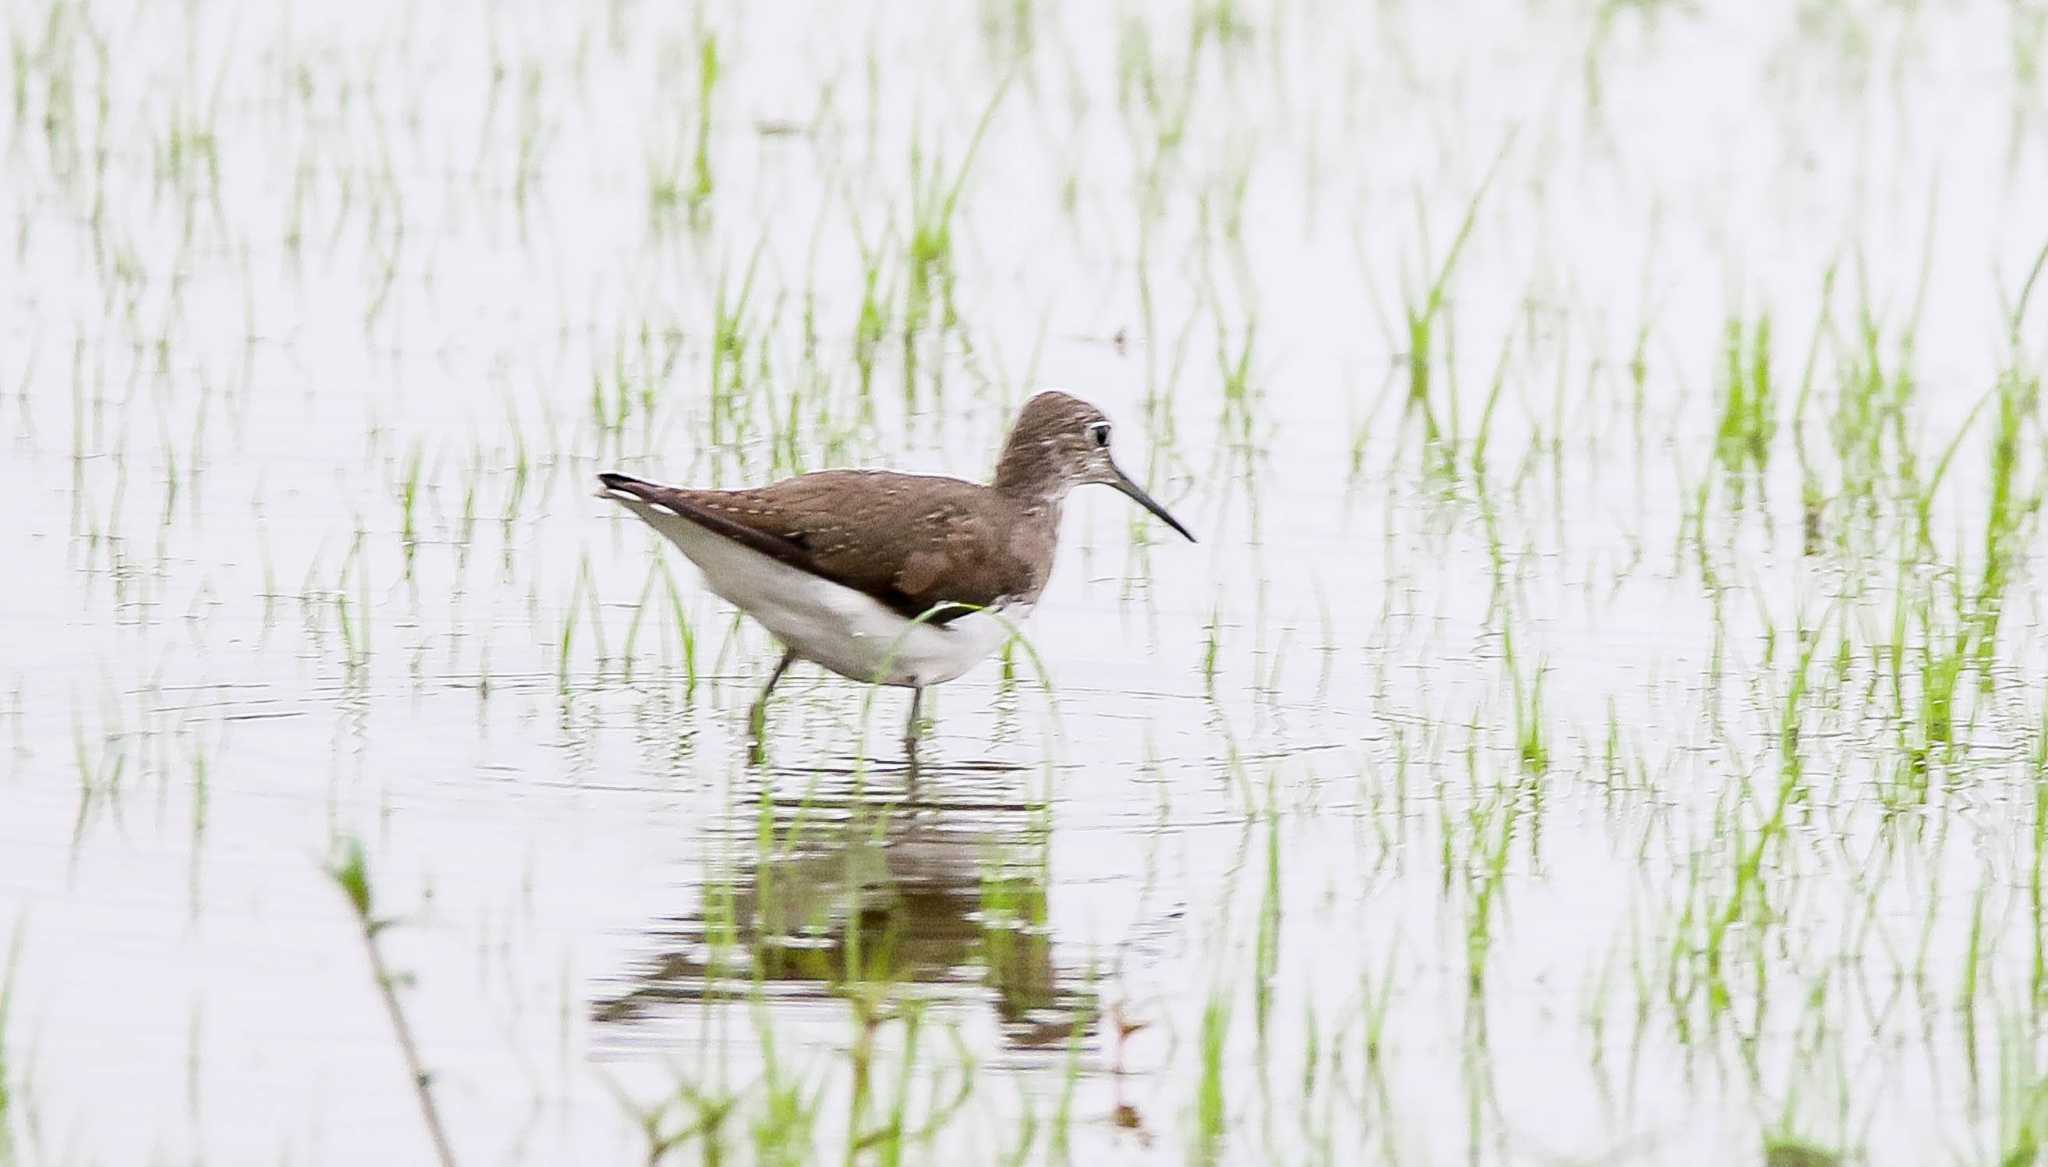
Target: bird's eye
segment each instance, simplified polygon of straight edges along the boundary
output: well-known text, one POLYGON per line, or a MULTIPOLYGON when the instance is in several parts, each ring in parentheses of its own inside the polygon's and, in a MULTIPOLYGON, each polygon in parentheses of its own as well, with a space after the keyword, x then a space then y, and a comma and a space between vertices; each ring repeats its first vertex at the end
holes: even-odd
POLYGON ((1109 445, 1110 427, 1107 423, 1094 423, 1088 427, 1088 431, 1093 440, 1095 446, 1099 448, 1105 448, 1109 445))

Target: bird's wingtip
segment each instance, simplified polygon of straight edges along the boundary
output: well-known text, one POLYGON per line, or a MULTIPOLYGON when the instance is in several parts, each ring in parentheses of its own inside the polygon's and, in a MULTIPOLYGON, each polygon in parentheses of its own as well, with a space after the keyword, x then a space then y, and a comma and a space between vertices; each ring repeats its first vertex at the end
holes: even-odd
POLYGON ((600 472, 596 477, 601 485, 599 490, 593 493, 599 498, 620 501, 630 500, 639 496, 630 487, 643 484, 638 480, 629 476, 612 472, 600 472))

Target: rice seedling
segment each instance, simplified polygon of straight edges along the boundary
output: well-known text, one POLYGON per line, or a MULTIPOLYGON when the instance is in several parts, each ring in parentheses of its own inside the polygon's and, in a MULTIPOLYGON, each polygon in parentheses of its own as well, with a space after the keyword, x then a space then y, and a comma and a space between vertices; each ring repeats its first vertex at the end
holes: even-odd
POLYGON ((1739 319, 1730 320, 1725 327, 1724 368, 1718 393, 1720 419, 1716 433, 1716 458, 1736 485, 1735 503, 1740 508, 1743 496, 1743 475, 1750 470, 1760 477, 1768 468, 1773 438, 1777 429, 1775 389, 1772 375, 1771 323, 1767 313, 1747 324, 1739 319))
POLYGON ((406 460, 404 477, 399 490, 400 519, 401 523, 400 535, 407 576, 411 574, 419 537, 416 517, 423 452, 416 444, 406 460))
POLYGON ((39 0, 4 16, 10 344, 0 345, 0 468, 20 530, 0 592, 1 874, 15 939, 0 999, 0 1161, 418 1157, 418 1109, 442 1157, 792 1163, 1255 1161, 1336 1162, 2035 1160, 2043 1124, 2034 1010, 2048 983, 2048 821, 2034 545, 2044 491, 2039 292, 2048 222, 2020 193, 2041 187, 2038 6, 1813 5, 1739 21, 1671 5, 1506 6, 1476 21, 1411 3, 1326 13, 1240 0, 1121 12, 1002 0, 932 19, 886 10, 412 8, 391 22, 39 0), (1147 530, 1070 499, 1068 540, 1030 629, 947 693, 940 748, 912 786, 866 760, 877 703, 825 684, 779 694, 775 756, 746 764, 759 630, 601 518, 580 492, 595 458, 730 484, 843 465, 968 465, 1040 379, 1133 402, 1149 482, 1207 516, 1203 556, 1162 557, 1147 530), (326 919, 340 887, 406 1067, 359 1034, 306 922, 326 919), (308 881, 303 845, 357 823, 432 902, 433 930, 392 929, 357 844, 308 881), (133 1113, 97 1124, 109 1081, 133 1113))
MULTIPOLYGON (((1437 359, 1435 336, 1438 325, 1444 322, 1452 278, 1473 232, 1482 203, 1513 143, 1512 134, 1503 144, 1473 194, 1442 257, 1435 266, 1426 286, 1405 296, 1403 310, 1405 328, 1407 387, 1405 412, 1421 417, 1427 451, 1442 452, 1446 440, 1453 449, 1459 440, 1454 420, 1447 434, 1439 421, 1431 391, 1432 366, 1437 359)), ((1428 231, 1419 195, 1416 202, 1418 232, 1427 248, 1428 231)), ((1449 398, 1455 419, 1455 393, 1449 398)))
POLYGON ((1199 1075, 1194 1106, 1194 1146, 1203 1158, 1213 1160, 1221 1151, 1227 1125, 1227 1103, 1223 1061, 1230 1030, 1231 1011, 1228 999, 1213 990, 1202 1010, 1200 1024, 1199 1075))
POLYGON ((387 967, 379 942, 380 936, 394 921, 378 914, 366 856, 360 841, 345 838, 339 845, 337 856, 326 868, 327 876, 343 894, 368 953, 372 978, 391 1024, 417 1099, 437 1161, 447 1167, 456 1162, 434 1095, 431 1077, 422 1060, 416 1040, 397 991, 404 982, 387 967))
POLYGON ((1266 1041, 1268 1016, 1272 1005, 1273 984, 1279 972, 1281 921, 1281 863, 1278 819, 1271 805, 1271 786, 1266 814, 1267 836, 1265 875, 1261 896, 1254 946, 1253 975, 1254 1027, 1262 1044, 1266 1041))
MULTIPOLYGON (((904 263, 906 273, 902 321, 905 400, 915 400, 917 363, 916 341, 937 307, 939 331, 943 334, 959 322, 953 295, 953 224, 977 154, 1002 103, 1008 85, 999 85, 976 123, 956 169, 947 172, 942 158, 929 163, 914 130, 909 156, 910 219, 904 263)), ((863 308, 863 325, 869 315, 863 308)))
POLYGON ((0 969, 0 1158, 13 1159, 15 1145, 13 1133, 16 1128, 15 1108, 18 1070, 10 1061, 8 1047, 13 1001, 22 951, 25 940, 27 916, 17 916, 11 932, 4 969, 0 969))
POLYGON ((701 223, 705 207, 713 191, 710 142, 712 121, 712 99, 717 86, 720 72, 717 37, 707 33, 700 39, 698 70, 698 116, 696 142, 692 157, 692 178, 687 198, 693 222, 701 223))
POLYGON ((2010 1019, 2000 1026, 1998 1056, 1997 1104, 1998 1130, 1994 1158, 2002 1167, 2037 1162, 2048 1130, 2048 1075, 2044 1075, 2036 1064, 2037 1054, 2033 1041, 2010 1019))

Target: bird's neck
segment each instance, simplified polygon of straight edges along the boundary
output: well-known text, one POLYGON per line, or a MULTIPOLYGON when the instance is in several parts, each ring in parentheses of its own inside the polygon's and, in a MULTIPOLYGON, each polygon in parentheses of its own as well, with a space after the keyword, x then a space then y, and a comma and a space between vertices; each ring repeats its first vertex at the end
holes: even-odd
POLYGON ((1014 438, 1006 445, 997 465, 992 487, 1021 507, 1028 509, 1045 509, 1056 517, 1058 507, 1072 484, 1053 462, 1044 446, 1038 442, 1014 438))

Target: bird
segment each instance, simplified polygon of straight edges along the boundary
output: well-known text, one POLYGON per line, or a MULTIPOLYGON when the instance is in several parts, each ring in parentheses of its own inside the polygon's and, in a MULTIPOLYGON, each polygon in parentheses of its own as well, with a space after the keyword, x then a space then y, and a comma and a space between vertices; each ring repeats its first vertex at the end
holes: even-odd
POLYGON ((1112 424, 1098 408, 1066 392, 1047 389, 1026 401, 1004 442, 989 483, 876 469, 822 469, 751 489, 699 489, 658 484, 617 472, 600 473, 598 497, 619 503, 672 543, 700 570, 708 589, 762 624, 784 650, 749 712, 753 761, 763 760, 767 700, 793 663, 806 660, 851 680, 912 690, 903 743, 909 770, 916 773, 922 700, 927 688, 958 678, 1006 642, 1037 601, 1050 576, 1056 554, 1062 503, 1075 486, 1101 483, 1122 492, 1193 544, 1195 535, 1116 465, 1111 453, 1112 424))

